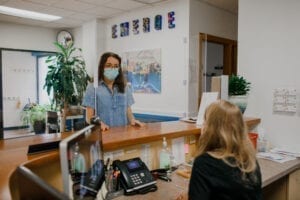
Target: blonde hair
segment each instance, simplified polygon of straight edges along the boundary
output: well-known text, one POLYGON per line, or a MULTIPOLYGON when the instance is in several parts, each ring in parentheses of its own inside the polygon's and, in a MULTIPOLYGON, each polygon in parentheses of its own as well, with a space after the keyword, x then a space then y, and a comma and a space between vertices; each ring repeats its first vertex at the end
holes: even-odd
POLYGON ((204 118, 205 120, 203 126, 201 135, 199 139, 198 148, 198 154, 201 155, 207 153, 216 158, 221 159, 227 164, 233 167, 238 167, 242 172, 246 173, 254 171, 256 168, 256 153, 254 148, 248 136, 248 130, 243 118, 242 114, 238 107, 224 100, 220 100, 213 103, 206 109, 204 118))

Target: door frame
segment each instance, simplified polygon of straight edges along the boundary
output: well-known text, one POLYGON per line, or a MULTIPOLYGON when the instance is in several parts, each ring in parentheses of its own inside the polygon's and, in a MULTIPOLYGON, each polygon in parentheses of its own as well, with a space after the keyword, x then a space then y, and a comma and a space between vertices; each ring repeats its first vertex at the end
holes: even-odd
POLYGON ((204 58, 203 57, 203 43, 206 42, 210 42, 220 44, 224 46, 223 55, 223 75, 228 75, 237 74, 237 41, 208 34, 203 33, 199 33, 199 74, 198 81, 199 79, 198 88, 199 93, 198 100, 198 107, 200 104, 201 98, 203 90, 202 88, 202 84, 203 70, 204 69, 203 62, 204 58))

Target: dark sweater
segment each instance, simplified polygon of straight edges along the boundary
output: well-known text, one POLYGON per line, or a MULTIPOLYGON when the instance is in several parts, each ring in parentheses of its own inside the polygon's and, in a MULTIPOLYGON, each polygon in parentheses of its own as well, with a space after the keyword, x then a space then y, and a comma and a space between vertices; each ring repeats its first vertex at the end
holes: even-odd
POLYGON ((232 167, 225 163, 223 160, 214 158, 206 153, 196 158, 193 165, 189 188, 189 199, 192 200, 252 200, 258 200, 262 199, 261 178, 261 174, 260 169, 257 163, 257 169, 252 173, 244 175, 244 179, 241 170, 236 167, 232 167))

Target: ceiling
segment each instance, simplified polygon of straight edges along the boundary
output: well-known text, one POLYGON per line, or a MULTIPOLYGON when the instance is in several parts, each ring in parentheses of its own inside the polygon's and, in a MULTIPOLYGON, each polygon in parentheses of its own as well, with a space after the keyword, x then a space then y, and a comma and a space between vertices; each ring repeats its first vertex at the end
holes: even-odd
MULTIPOLYGON (((0 21, 37 26, 53 28, 72 28, 81 26, 84 23, 97 18, 102 19, 110 18, 122 14, 143 8, 151 7, 160 3, 173 0, 0 0, 0 5, 2 5, 15 8, 28 10, 48 14, 61 16, 62 19, 52 22, 46 22, 37 20, 33 20, 1 14, 0 15, 0 21)), ((238 0, 197 0, 225 10, 232 13, 237 14, 238 4, 238 0)))

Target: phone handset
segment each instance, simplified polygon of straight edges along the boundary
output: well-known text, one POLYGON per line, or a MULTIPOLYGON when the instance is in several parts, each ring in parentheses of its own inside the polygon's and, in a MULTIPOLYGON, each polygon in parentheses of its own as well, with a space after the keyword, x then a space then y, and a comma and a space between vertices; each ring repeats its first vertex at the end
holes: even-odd
POLYGON ((126 185, 122 185, 128 188, 132 188, 133 186, 133 184, 131 180, 129 172, 126 167, 124 162, 123 164, 123 162, 119 160, 115 160, 113 165, 114 165, 115 168, 119 168, 117 169, 120 170, 121 174, 121 178, 124 179, 121 181, 125 181, 122 183, 126 185))

